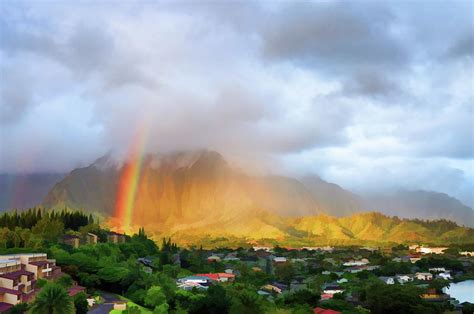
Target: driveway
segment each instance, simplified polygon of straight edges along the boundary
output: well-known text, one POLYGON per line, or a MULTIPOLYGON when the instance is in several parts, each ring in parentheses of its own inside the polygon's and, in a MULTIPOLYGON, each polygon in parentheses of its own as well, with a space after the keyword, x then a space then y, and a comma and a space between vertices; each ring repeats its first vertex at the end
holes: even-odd
POLYGON ((115 302, 120 300, 115 294, 107 292, 100 292, 100 293, 104 300, 104 302, 88 311, 89 314, 107 314, 113 309, 114 303, 115 302))

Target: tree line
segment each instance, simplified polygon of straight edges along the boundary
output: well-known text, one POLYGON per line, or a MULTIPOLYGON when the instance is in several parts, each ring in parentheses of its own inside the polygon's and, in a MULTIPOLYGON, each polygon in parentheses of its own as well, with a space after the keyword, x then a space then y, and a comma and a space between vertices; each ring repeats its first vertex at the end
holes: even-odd
POLYGON ((10 212, 5 212, 0 215, 0 228, 6 228, 13 230, 17 227, 24 229, 32 229, 37 223, 43 219, 50 221, 58 221, 62 223, 65 229, 70 229, 76 231, 78 231, 80 227, 95 223, 92 214, 87 215, 87 214, 81 211, 69 211, 66 209, 59 211, 49 210, 38 208, 32 208, 21 212, 16 211, 10 212))

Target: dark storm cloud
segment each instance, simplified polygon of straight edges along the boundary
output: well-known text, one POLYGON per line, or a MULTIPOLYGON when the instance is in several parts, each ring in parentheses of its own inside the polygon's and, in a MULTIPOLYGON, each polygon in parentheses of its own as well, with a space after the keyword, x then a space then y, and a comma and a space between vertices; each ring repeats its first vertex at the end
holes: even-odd
POLYGON ((393 67, 403 65, 408 59, 406 48, 399 39, 390 32, 390 25, 395 22, 393 16, 387 8, 370 3, 363 5, 353 5, 349 3, 337 2, 311 3, 298 2, 290 4, 281 9, 270 21, 263 30, 264 46, 264 52, 269 58, 288 59, 299 64, 307 65, 339 74, 348 68, 361 67, 368 65, 381 65, 393 67))
POLYGON ((469 164, 473 157, 472 2, 408 2, 254 2, 250 3, 142 2, 111 3, 106 1, 68 3, 4 1, 0 7, 0 151, 0 172, 66 171, 75 166, 87 164, 109 150, 126 153, 138 130, 146 126, 148 135, 147 150, 151 152, 205 148, 215 149, 229 156, 246 155, 249 160, 280 159, 286 168, 315 169, 341 184, 363 186, 391 177, 394 185, 414 186, 441 171, 444 179, 429 187, 469 200, 474 174, 469 164), (25 163, 19 156, 32 156, 36 162, 25 163))
POLYGON ((474 55, 474 30, 472 30, 472 32, 462 37, 452 45, 450 49, 448 51, 448 56, 451 57, 455 58, 460 57, 471 57, 471 59, 474 55))

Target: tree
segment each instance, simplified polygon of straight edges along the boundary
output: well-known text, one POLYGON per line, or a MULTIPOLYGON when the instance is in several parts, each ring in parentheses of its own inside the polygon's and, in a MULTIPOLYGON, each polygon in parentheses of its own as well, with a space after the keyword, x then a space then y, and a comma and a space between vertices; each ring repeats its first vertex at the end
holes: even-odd
POLYGON ((467 302, 465 302, 461 304, 462 306, 462 314, 473 314, 474 312, 474 304, 467 302))
POLYGON ((320 298, 320 294, 316 292, 306 289, 302 289, 289 293, 284 293, 281 297, 277 299, 277 303, 281 306, 288 307, 293 307, 297 305, 301 305, 306 304, 312 307, 316 307, 318 305, 320 298))
POLYGON ((81 292, 74 296, 74 305, 76 310, 76 314, 87 314, 88 310, 88 303, 86 294, 81 292))
POLYGON ((420 297, 420 291, 418 288, 406 285, 386 285, 378 282, 370 285, 366 288, 364 297, 368 306, 372 313, 376 314, 417 313, 429 313, 433 312, 433 308, 425 304, 423 300, 420 297))
POLYGON ((48 283, 40 292, 36 298, 33 304, 32 309, 32 313, 43 314, 70 314, 74 313, 74 307, 73 300, 69 296, 65 288, 55 283, 48 283))
POLYGON ((64 274, 56 280, 56 283, 64 287, 64 288, 68 288, 73 285, 73 281, 70 275, 66 274, 64 274))
POLYGON ((158 306, 167 302, 166 296, 163 291, 163 289, 159 286, 152 286, 147 292, 144 301, 145 305, 146 305, 153 308, 158 306))
POLYGON ((451 286, 448 280, 440 279, 433 279, 429 284, 429 288, 431 288, 435 289, 437 293, 443 293, 443 288, 451 286))
POLYGON ((294 276, 295 272, 292 264, 290 263, 283 263, 285 264, 280 264, 275 267, 275 275, 289 287, 294 276))
POLYGON ((52 242, 56 242, 60 236, 64 234, 64 225, 61 221, 57 220, 52 220, 48 217, 43 217, 32 229, 32 233, 40 235, 46 240, 52 242))
POLYGON ((205 313, 213 314, 228 313, 231 305, 231 298, 227 295, 226 291, 222 286, 218 285, 213 285, 208 288, 207 294, 204 300, 205 308, 205 313))
POLYGON ((236 291, 232 299, 232 305, 230 309, 230 313, 237 313, 257 314, 263 312, 263 302, 262 297, 258 295, 256 291, 243 287, 242 287, 236 291))
POLYGON ((27 312, 29 307, 27 303, 19 303, 11 308, 8 313, 11 314, 22 314, 27 312))

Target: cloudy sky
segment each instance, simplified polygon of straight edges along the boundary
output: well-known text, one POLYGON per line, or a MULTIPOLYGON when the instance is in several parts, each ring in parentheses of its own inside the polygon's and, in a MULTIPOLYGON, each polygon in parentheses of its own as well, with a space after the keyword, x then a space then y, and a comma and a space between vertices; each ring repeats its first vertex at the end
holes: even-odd
POLYGON ((474 99, 473 94, 474 10, 472 1, 405 1, 393 2, 365 1, 342 2, 338 1, 312 2, 278 1, 224 3, 216 1, 154 2, 75 1, 34 1, 26 2, 2 0, 0 6, 0 172, 62 172, 88 164, 107 152, 126 152, 138 134, 146 133, 147 150, 151 152, 205 148, 217 150, 246 164, 253 163, 275 173, 317 173, 324 178, 356 191, 390 188, 427 189, 448 193, 474 206, 474 99))

